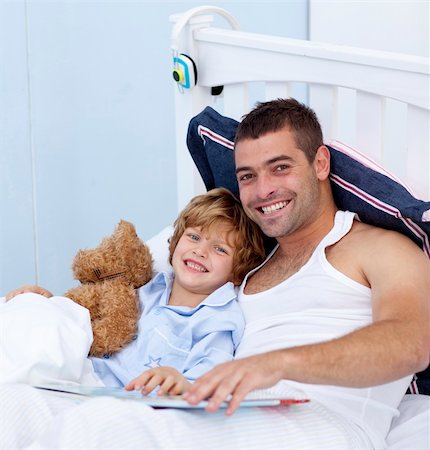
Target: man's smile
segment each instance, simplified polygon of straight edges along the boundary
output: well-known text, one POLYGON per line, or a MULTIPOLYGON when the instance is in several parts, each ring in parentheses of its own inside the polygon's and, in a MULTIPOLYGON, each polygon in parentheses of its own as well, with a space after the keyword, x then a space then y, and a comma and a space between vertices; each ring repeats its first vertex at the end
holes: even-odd
POLYGON ((261 213, 266 214, 270 214, 274 212, 278 211, 286 207, 290 202, 291 201, 279 201, 271 204, 255 208, 261 213))

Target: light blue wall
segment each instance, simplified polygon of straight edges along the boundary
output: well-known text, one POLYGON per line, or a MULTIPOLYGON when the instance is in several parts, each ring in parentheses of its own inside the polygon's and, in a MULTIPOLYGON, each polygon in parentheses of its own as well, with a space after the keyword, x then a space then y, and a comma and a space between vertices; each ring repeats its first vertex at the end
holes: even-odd
MULTIPOLYGON (((69 267, 77 249, 93 247, 105 236, 111 233, 120 218, 133 222, 142 238, 147 239, 172 222, 176 215, 176 186, 173 98, 169 44, 170 27, 168 15, 197 6, 200 2, 158 1, 0 1, 0 295, 24 283, 37 283, 60 294, 75 284, 69 267)), ((307 38, 307 1, 211 2, 228 10, 237 18, 243 30, 300 38, 307 38)))

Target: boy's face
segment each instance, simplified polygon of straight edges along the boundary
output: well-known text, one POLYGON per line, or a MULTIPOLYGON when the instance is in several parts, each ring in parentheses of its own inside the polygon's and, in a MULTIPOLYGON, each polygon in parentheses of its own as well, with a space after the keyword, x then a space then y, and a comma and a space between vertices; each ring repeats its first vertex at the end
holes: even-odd
POLYGON ((175 274, 175 281, 181 288, 194 293, 205 295, 209 295, 215 290, 232 279, 233 259, 235 249, 228 243, 227 237, 230 230, 223 224, 214 225, 208 230, 202 231, 200 227, 192 227, 186 228, 177 245, 174 251, 172 259, 172 264, 175 274))

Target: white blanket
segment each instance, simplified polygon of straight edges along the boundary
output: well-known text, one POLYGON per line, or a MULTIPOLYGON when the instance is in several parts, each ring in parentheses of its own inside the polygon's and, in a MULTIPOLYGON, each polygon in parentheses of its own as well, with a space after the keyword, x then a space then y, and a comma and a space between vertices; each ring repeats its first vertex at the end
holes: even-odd
POLYGON ((19 295, 6 303, 4 298, 0 299, 0 383, 17 382, 33 384, 56 383, 80 383, 94 385, 102 385, 94 372, 91 362, 86 358, 93 339, 89 311, 65 297, 55 296, 49 299, 38 294, 28 293, 19 295))

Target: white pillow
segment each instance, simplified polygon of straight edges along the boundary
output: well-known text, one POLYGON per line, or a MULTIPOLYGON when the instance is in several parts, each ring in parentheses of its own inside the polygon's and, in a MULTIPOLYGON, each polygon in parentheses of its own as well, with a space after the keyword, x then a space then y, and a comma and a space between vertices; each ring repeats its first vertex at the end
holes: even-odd
POLYGON ((169 262, 169 244, 168 239, 172 236, 173 232, 173 226, 167 226, 156 235, 146 241, 146 245, 147 244, 153 256, 154 268, 155 273, 164 271, 165 272, 172 272, 173 268, 169 262))

